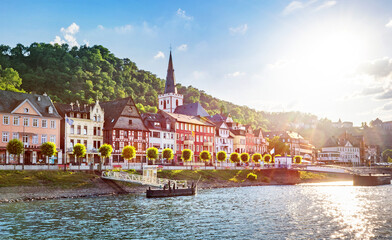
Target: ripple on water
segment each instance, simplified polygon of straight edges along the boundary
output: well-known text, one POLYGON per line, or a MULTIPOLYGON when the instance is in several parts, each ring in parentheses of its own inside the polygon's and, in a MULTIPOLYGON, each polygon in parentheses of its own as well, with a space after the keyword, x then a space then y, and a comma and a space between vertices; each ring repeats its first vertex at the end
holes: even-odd
POLYGON ((391 215, 392 209, 390 202, 392 195, 392 186, 368 187, 355 187, 345 184, 329 184, 321 185, 307 184, 294 186, 269 186, 203 190, 198 195, 163 199, 147 199, 143 196, 128 195, 124 196, 111 196, 96 198, 70 199, 4 204, 0 205, 0 238, 57 239, 73 237, 101 239, 304 239, 343 238, 372 239, 391 239, 392 235, 391 215))

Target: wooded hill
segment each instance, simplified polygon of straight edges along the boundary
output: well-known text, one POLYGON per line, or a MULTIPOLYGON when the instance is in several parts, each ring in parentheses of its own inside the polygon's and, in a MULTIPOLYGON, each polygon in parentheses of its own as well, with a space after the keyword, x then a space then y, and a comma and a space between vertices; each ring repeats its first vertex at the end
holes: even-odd
MULTIPOLYGON (((82 103, 91 103, 96 100, 105 101, 132 96, 141 111, 157 112, 158 95, 164 92, 165 80, 148 71, 138 69, 137 65, 128 58, 121 59, 117 57, 106 48, 100 45, 75 47, 71 48, 66 44, 61 45, 42 43, 34 43, 29 46, 18 44, 14 48, 4 45, 0 45, 0 89, 6 89, 15 91, 19 90, 41 94, 46 92, 53 101, 67 103, 78 101, 82 103)), ((241 106, 215 98, 203 91, 191 86, 186 87, 179 84, 177 86, 179 93, 183 94, 185 104, 199 101, 202 105, 211 115, 222 112, 231 114, 234 119, 244 124, 250 124, 256 128, 260 127, 264 130, 296 130, 312 141, 317 146, 321 146, 330 135, 331 120, 325 119, 318 119, 315 115, 298 112, 287 112, 273 113, 255 110, 245 106, 241 106), (313 126, 308 128, 303 126, 313 126)))

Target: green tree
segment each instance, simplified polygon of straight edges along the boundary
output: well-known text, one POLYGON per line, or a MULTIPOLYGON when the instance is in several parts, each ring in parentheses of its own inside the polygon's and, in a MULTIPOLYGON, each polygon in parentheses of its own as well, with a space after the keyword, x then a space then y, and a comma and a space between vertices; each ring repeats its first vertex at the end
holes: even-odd
POLYGON ((158 149, 154 147, 150 147, 152 148, 148 148, 146 151, 146 155, 148 159, 153 161, 153 164, 155 164, 155 161, 158 157, 158 153, 159 155, 158 149))
POLYGON ((217 160, 221 162, 225 161, 227 159, 227 155, 225 151, 219 151, 216 156, 217 160))
POLYGON ((211 155, 209 151, 205 150, 201 152, 200 152, 199 156, 202 161, 206 162, 210 160, 211 159, 211 155))
POLYGON ((48 164, 48 169, 50 164, 49 160, 49 157, 51 157, 57 153, 56 149, 56 145, 52 142, 46 142, 42 144, 40 148, 41 152, 42 155, 46 156, 48 164))
POLYGON ((234 152, 230 154, 230 160, 231 162, 236 164, 240 162, 240 155, 236 152, 234 152))
POLYGON ((190 161, 192 160, 193 152, 189 149, 185 149, 182 151, 181 158, 182 159, 184 160, 182 161, 190 161))
POLYGON ((249 161, 250 157, 248 153, 244 152, 245 153, 241 153, 240 157, 241 161, 245 163, 249 161))
POLYGON ((168 161, 173 159, 174 157, 173 150, 169 148, 167 148, 163 150, 162 153, 162 158, 166 159, 168 161))
POLYGON ((128 170, 129 168, 129 161, 130 161, 134 158, 136 157, 136 150, 134 146, 132 146, 128 145, 124 147, 122 151, 122 157, 127 160, 128 164, 128 170))
POLYGON ((272 151, 270 150, 275 149, 275 154, 286 155, 284 154, 289 154, 290 152, 289 146, 287 145, 281 141, 279 136, 276 136, 271 139, 268 139, 269 144, 268 149, 268 151, 272 151))
POLYGON ((113 149, 111 145, 109 144, 104 144, 100 146, 99 151, 99 152, 101 156, 100 166, 100 170, 102 169, 102 165, 103 163, 102 159, 105 160, 103 159, 108 158, 110 157, 112 152, 113 152, 113 149))
POLYGON ((77 157, 79 166, 79 171, 80 169, 81 162, 80 158, 84 157, 86 154, 86 149, 85 145, 78 143, 74 145, 73 150, 73 154, 77 157))
MULTIPOLYGON (((11 154, 15 156, 14 157, 18 156, 18 162, 19 164, 20 154, 22 154, 24 150, 24 146, 22 142, 20 140, 16 139, 11 139, 7 144, 6 149, 10 155, 11 154)), ((24 161, 26 160, 23 160, 23 170, 24 168, 24 161)))
POLYGON ((382 157, 384 162, 388 162, 388 159, 391 158, 392 158, 392 149, 387 149, 382 152, 382 157))
POLYGON ((20 87, 22 83, 22 79, 19 76, 18 72, 12 68, 8 68, 2 69, 2 67, 0 64, 0 90, 12 91, 19 92, 24 92, 20 90, 20 87))
POLYGON ((259 163, 262 158, 262 155, 260 153, 256 153, 252 155, 252 161, 255 163, 259 163))

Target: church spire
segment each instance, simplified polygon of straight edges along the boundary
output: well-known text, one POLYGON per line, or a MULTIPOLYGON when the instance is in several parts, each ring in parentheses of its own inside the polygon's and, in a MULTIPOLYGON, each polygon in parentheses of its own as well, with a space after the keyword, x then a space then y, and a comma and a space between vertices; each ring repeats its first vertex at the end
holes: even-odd
POLYGON ((176 83, 175 78, 173 65, 172 61, 172 57, 171 50, 170 51, 170 55, 169 60, 167 74, 166 79, 165 92, 163 93, 177 93, 176 83))

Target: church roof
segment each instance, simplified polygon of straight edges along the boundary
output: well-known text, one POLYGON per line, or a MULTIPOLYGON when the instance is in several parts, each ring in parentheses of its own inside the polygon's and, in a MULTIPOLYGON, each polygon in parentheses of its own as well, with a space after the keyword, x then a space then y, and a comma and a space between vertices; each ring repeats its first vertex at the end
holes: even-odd
POLYGON ((191 116, 195 116, 208 117, 210 116, 207 112, 201 105, 199 102, 195 102, 197 103, 193 103, 185 105, 179 106, 175 109, 174 113, 182 114, 191 116))
POLYGON ((170 93, 177 93, 176 83, 175 78, 173 65, 172 60, 172 55, 170 50, 170 55, 169 60, 167 74, 166 79, 165 90, 164 92, 165 94, 170 93))

